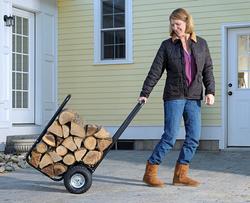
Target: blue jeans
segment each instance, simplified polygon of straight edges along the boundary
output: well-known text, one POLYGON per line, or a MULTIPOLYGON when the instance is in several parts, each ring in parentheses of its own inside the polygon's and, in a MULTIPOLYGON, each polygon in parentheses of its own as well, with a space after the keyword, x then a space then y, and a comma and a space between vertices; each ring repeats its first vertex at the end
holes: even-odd
POLYGON ((164 102, 164 132, 159 142, 155 147, 152 154, 148 160, 152 164, 160 164, 165 156, 173 147, 175 143, 178 134, 181 120, 183 116, 185 128, 186 134, 185 140, 179 155, 177 162, 183 164, 189 164, 194 155, 199 143, 200 136, 201 132, 201 100, 191 100, 183 99, 181 100, 172 100, 164 102))

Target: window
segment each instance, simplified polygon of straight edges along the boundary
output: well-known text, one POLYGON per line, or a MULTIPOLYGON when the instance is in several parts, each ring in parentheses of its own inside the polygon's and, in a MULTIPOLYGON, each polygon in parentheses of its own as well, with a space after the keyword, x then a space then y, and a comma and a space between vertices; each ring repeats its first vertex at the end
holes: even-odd
POLYGON ((239 35, 238 38, 238 88, 250 88, 250 35, 239 35))
POLYGON ((95 63, 98 64, 127 63, 132 63, 132 19, 132 6, 131 0, 96 0, 94 5, 95 11, 95 47, 94 54, 95 52, 95 63))

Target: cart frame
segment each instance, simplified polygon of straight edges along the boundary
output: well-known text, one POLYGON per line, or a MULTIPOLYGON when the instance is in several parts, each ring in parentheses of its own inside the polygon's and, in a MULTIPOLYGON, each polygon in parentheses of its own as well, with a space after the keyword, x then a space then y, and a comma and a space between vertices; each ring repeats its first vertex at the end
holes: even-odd
MULTIPOLYGON (((125 130, 136 115, 145 103, 145 101, 141 101, 143 102, 138 102, 136 105, 115 133, 112 138, 112 142, 108 148, 103 152, 103 155, 101 159, 92 167, 87 165, 82 162, 78 162, 70 167, 68 168, 72 167, 71 168, 75 166, 81 167, 81 166, 87 169, 91 174, 92 175, 96 169, 116 142, 117 142, 120 137, 125 130), (82 165, 80 166, 77 165, 82 165)), ((64 173, 61 175, 57 177, 51 177, 45 173, 40 169, 33 166, 29 161, 29 157, 31 156, 31 152, 42 139, 42 138, 46 133, 48 129, 55 120, 59 115, 61 113, 65 106, 71 98, 70 94, 66 96, 66 97, 62 103, 58 108, 43 130, 35 142, 32 146, 27 153, 26 158, 27 163, 31 166, 45 175, 51 179, 55 181, 59 181, 63 180, 65 175, 69 169, 64 173)), ((75 193, 84 193, 82 192, 75 192, 70 191, 70 192, 75 193)), ((89 188, 92 185, 90 184, 89 188)), ((66 188, 69 190, 67 186, 66 188)))

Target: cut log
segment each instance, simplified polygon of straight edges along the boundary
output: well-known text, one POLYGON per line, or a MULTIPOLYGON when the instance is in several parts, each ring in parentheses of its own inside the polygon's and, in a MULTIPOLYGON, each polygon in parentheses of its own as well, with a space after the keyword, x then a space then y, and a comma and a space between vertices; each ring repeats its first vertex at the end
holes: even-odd
POLYGON ((101 127, 101 128, 98 132, 94 134, 95 137, 101 139, 110 138, 111 136, 109 132, 108 133, 104 127, 101 127))
POLYGON ((94 150, 96 146, 97 141, 95 140, 97 139, 92 136, 87 137, 84 141, 84 147, 89 150, 94 150))
POLYGON ((91 166, 95 165, 101 158, 102 157, 102 153, 98 151, 90 151, 84 156, 83 161, 84 163, 91 166))
POLYGON ((42 154, 46 152, 48 149, 47 145, 43 142, 41 142, 37 144, 36 147, 36 151, 42 154))
POLYGON ((52 164, 42 169, 41 171, 47 174, 48 176, 53 177, 55 175, 54 172, 54 168, 52 164))
POLYGON ((64 138, 58 137, 56 135, 56 146, 60 146, 64 140, 64 138))
POLYGON ((85 136, 85 130, 83 126, 76 123, 75 122, 71 122, 71 125, 70 134, 73 135, 83 138, 85 138, 86 134, 85 136))
POLYGON ((42 169, 47 166, 53 163, 53 161, 49 154, 46 153, 46 155, 45 153, 41 160, 39 164, 39 167, 42 169))
POLYGON ((75 157, 76 161, 81 161, 85 154, 86 154, 87 150, 88 149, 81 148, 83 149, 78 149, 78 150, 74 152, 75 157))
POLYGON ((62 126, 58 123, 57 119, 56 121, 54 121, 50 127, 49 126, 48 131, 54 134, 55 135, 60 136, 58 137, 63 137, 63 133, 62 126))
POLYGON ((66 147, 68 149, 73 152, 74 151, 78 148, 77 147, 74 141, 73 142, 73 137, 71 136, 69 137, 67 137, 62 143, 62 145, 66 147))
POLYGON ((76 145, 78 149, 80 149, 82 144, 83 138, 77 137, 75 137, 73 138, 76 145))
POLYGON ((42 140, 48 145, 54 147, 56 146, 55 139, 54 135, 50 133, 46 133, 43 137, 42 140))
POLYGON ((62 126, 63 125, 76 119, 76 115, 77 116, 75 112, 74 112, 70 110, 66 109, 62 111, 59 116, 59 122, 62 126))
POLYGON ((65 164, 60 163, 56 163, 55 165, 54 163, 54 176, 57 176, 62 174, 67 171, 67 166, 63 165, 65 164))
POLYGON ((65 147, 61 145, 56 148, 56 152, 59 156, 63 156, 62 157, 68 153, 68 149, 65 147))
POLYGON ((30 162, 33 166, 37 168, 39 166, 40 160, 42 156, 42 154, 37 152, 33 150, 31 153, 31 157, 30 162))
POLYGON ((49 152, 50 157, 51 155, 52 160, 54 163, 57 162, 61 161, 62 159, 63 158, 54 151, 50 151, 52 152, 49 152))
POLYGON ((102 152, 109 147, 109 146, 112 142, 112 139, 98 139, 97 142, 97 149, 102 152))
POLYGON ((68 126, 66 125, 62 125, 63 135, 64 138, 67 138, 69 135, 70 130, 68 126))
POLYGON ((67 164, 65 165, 70 165, 74 164, 76 160, 75 159, 74 155, 69 153, 68 154, 64 156, 63 161, 63 163, 67 164))
POLYGON ((97 125, 89 124, 87 125, 86 126, 86 136, 90 136, 93 135, 98 131, 99 127, 97 125))

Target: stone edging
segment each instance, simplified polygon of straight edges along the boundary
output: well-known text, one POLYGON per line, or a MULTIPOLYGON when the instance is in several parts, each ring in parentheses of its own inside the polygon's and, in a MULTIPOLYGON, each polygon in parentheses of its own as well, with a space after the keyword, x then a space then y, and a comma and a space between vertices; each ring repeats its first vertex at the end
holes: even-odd
POLYGON ((16 169, 21 168, 28 168, 29 166, 26 161, 25 159, 26 153, 25 153, 18 155, 10 154, 6 154, 0 153, 0 174, 2 173, 15 171, 16 169))

